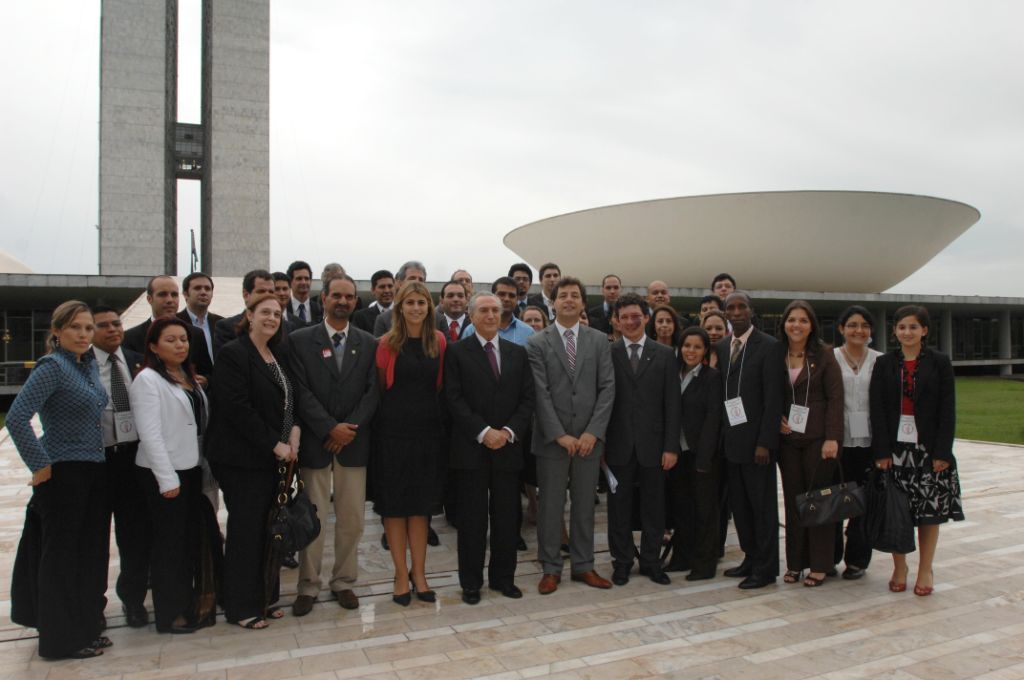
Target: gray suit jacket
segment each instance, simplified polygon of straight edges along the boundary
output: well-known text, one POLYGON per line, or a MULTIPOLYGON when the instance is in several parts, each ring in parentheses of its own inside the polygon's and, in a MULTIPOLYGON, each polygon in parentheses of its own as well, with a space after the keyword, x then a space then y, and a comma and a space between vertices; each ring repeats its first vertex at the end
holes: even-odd
POLYGON ((382 336, 390 330, 392 325, 392 315, 395 307, 384 311, 379 314, 374 321, 373 335, 378 338, 382 336))
POLYGON ((569 455, 555 440, 565 434, 577 437, 586 432, 595 436, 600 441, 590 456, 597 460, 603 452, 605 435, 614 403, 615 389, 615 378, 609 343, 604 333, 581 325, 577 339, 576 370, 571 374, 563 342, 553 324, 528 339, 527 350, 534 377, 536 393, 535 428, 532 436, 535 456, 552 458, 569 455))
POLYGON ((344 467, 362 467, 367 465, 370 451, 371 423, 378 404, 377 374, 375 366, 376 340, 367 333, 349 324, 344 349, 344 359, 339 373, 333 353, 333 345, 322 322, 296 331, 289 337, 291 348, 289 359, 297 397, 295 412, 301 427, 299 462, 301 467, 319 469, 331 464, 331 454, 322 446, 331 430, 341 421, 358 425, 357 436, 337 454, 337 462, 344 467))

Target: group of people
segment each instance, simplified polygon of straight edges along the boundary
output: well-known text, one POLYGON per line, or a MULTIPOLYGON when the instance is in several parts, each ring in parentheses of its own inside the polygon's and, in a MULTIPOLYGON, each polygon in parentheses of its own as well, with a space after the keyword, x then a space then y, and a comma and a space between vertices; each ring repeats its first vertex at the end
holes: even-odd
MULTIPOLYGON (((293 464, 325 528, 333 508, 335 560, 326 585, 342 608, 357 609, 358 551, 367 499, 381 518, 394 568, 393 602, 436 601, 425 571, 431 517, 444 511, 457 530, 459 579, 464 603, 477 604, 484 586, 509 598, 523 597, 515 578, 523 526, 522 493, 537 524, 540 595, 558 590, 567 551, 572 580, 601 589, 627 585, 634 567, 656 584, 670 584, 669 572, 686 570, 690 581, 715 577, 731 512, 745 559, 724 573, 746 590, 775 583, 779 572, 777 470, 782 474, 786 528, 784 581, 817 588, 845 561, 844 579, 860 578, 872 558, 862 532, 830 525, 803 528, 797 518, 795 496, 843 479, 865 483, 873 468, 887 471, 908 497, 921 548, 914 593, 930 595, 939 523, 963 518, 953 444, 956 405, 950 359, 926 346, 929 315, 921 306, 902 307, 893 317, 896 351, 883 355, 869 347, 873 335, 886 332, 863 307, 850 307, 839 319, 842 346, 827 347, 812 306, 798 299, 785 307, 777 339, 755 328, 753 302, 728 273, 717 276, 692 320, 672 308, 667 284, 654 280, 644 296, 623 292, 619 276, 602 280, 602 304, 587 310, 585 285, 550 262, 540 267, 541 292, 530 296, 533 270, 522 262, 478 293, 468 272, 458 269, 442 287, 436 308, 421 262, 371 276, 372 303, 362 306, 356 283, 339 264, 324 268, 319 296, 312 295, 313 269, 299 260, 282 273, 254 270, 243 277, 243 312, 223 319, 210 312, 214 283, 207 274, 193 273, 179 287, 170 276, 153 277, 146 290, 152 318, 126 331, 116 310, 69 300, 54 311, 49 346, 7 414, 7 427, 32 476, 33 490, 12 582, 12 620, 39 629, 39 655, 48 658, 93 658, 112 643, 103 633, 111 517, 122 566, 115 586, 130 627, 150 622, 143 600, 150 588, 157 631, 186 634, 213 623, 218 603, 229 622, 255 630, 286 614, 278 605, 281 558, 269 545, 267 524, 287 467, 293 464), (594 569, 594 519, 598 488, 607 489, 611 581, 594 569), (223 540, 215 517, 222 496, 228 516, 223 540), (45 433, 38 438, 29 421, 38 413, 45 433)), ((298 555, 299 580, 293 615, 308 615, 323 589, 323 532, 298 555)), ((905 555, 896 554, 889 590, 905 591, 909 577, 905 555)))

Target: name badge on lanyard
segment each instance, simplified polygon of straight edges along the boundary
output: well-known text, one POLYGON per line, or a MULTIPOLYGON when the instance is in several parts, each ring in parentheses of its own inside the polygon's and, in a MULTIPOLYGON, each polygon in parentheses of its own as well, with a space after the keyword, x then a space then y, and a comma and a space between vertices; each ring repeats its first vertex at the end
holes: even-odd
POLYGON ((850 437, 858 439, 870 437, 869 414, 864 411, 854 411, 849 414, 850 437))
POLYGON ((730 426, 736 426, 746 423, 747 419, 741 397, 737 396, 724 402, 725 407, 730 426))
POLYGON ((914 415, 901 415, 900 418, 897 436, 897 441, 908 443, 918 443, 918 433, 914 415))
POLYGON ((806 432, 807 422, 809 415, 809 407, 796 404, 792 404, 789 413, 788 420, 788 424, 792 432, 804 434, 806 432))
POLYGON ((137 441, 138 439, 133 415, 131 411, 123 411, 119 412, 114 412, 114 426, 115 436, 117 443, 125 443, 137 441))

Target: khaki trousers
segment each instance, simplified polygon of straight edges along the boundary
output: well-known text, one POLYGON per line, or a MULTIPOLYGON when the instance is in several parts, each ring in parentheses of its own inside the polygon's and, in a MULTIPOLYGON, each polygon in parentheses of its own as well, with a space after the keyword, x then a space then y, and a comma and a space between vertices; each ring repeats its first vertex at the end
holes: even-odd
POLYGON ((310 499, 316 506, 322 529, 316 540, 300 553, 298 594, 317 597, 322 587, 320 578, 325 537, 329 527, 329 514, 327 510, 331 503, 332 486, 335 519, 334 528, 334 549, 335 557, 329 585, 333 592, 352 588, 358 577, 358 546, 363 534, 366 479, 366 467, 344 467, 335 462, 322 469, 300 468, 299 476, 310 499))

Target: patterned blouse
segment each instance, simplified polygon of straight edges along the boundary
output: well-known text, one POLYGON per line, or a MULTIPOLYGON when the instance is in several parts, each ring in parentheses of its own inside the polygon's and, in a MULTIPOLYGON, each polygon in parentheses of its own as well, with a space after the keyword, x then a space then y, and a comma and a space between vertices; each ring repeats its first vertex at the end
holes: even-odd
POLYGON ((12 405, 6 419, 6 425, 19 452, 28 467, 34 472, 54 463, 66 461, 101 462, 105 461, 101 418, 109 397, 100 380, 97 364, 91 352, 84 354, 79 362, 73 353, 60 349, 39 359, 12 405), (37 438, 31 424, 31 419, 38 412, 45 434, 37 438))
POLYGON ((282 431, 279 441, 282 443, 288 443, 294 422, 294 395, 290 381, 287 375, 280 367, 276 360, 271 362, 267 362, 267 366, 274 375, 285 396, 284 412, 282 426, 282 431))

